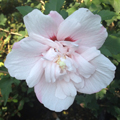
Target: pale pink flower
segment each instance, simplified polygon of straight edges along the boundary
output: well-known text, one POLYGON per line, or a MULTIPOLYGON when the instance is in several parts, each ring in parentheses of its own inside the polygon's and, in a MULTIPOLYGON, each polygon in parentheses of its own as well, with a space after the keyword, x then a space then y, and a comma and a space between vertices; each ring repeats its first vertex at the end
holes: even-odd
POLYGON ((103 44, 108 34, 107 35, 106 29, 102 26, 101 22, 101 18, 99 15, 95 15, 85 8, 81 8, 64 20, 60 14, 52 10, 49 15, 45 15, 40 11, 36 9, 31 12, 24 17, 24 22, 28 32, 29 36, 14 44, 12 51, 8 54, 5 62, 5 66, 7 67, 9 72, 11 76, 17 78, 15 79, 23 80, 25 79, 29 87, 34 87, 36 95, 39 101, 46 107, 50 109, 58 112, 67 109, 73 102, 77 93, 77 92, 89 94, 95 93, 106 87, 113 80, 116 67, 113 65, 109 59, 100 53, 99 49, 103 44))

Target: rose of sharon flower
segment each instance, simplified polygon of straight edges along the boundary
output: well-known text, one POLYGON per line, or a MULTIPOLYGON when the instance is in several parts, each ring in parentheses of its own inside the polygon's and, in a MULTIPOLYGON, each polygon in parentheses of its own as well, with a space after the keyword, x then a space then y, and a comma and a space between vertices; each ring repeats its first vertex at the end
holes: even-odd
POLYGON ((28 32, 29 37, 25 38, 20 41, 15 43, 11 52, 6 57, 5 65, 9 72, 11 76, 16 78, 20 80, 26 80, 28 87, 34 87, 35 92, 38 99, 45 106, 51 110, 59 112, 67 109, 73 102, 77 93, 77 92, 89 94, 95 93, 106 87, 113 80, 116 67, 112 64, 110 60, 100 53, 99 49, 103 44, 108 34, 107 35, 106 29, 102 26, 101 22, 101 18, 99 15, 95 15, 85 8, 81 8, 64 20, 60 14, 52 10, 49 15, 45 15, 40 11, 36 9, 31 12, 24 17, 24 22, 28 32))

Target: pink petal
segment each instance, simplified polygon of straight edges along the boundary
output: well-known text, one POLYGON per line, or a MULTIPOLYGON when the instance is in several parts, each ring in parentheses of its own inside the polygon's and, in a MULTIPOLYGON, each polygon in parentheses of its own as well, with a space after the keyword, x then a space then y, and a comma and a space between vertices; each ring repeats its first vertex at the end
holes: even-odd
MULTIPOLYGON (((51 13, 55 15, 44 15, 40 10, 36 9, 33 10, 33 11, 27 14, 24 18, 24 22, 27 29, 29 35, 32 33, 34 33, 42 36, 46 38, 49 38, 55 35, 56 37, 58 26, 58 22, 55 22, 54 17, 56 16, 57 18, 55 19, 59 19, 60 17, 61 16, 57 14, 59 13, 51 13)), ((58 21, 61 22, 61 21, 62 20, 58 21)))
POLYGON ((91 65, 92 63, 96 68, 96 70, 94 74, 89 78, 85 78, 84 80, 85 84, 84 87, 78 90, 79 92, 84 93, 91 94, 99 91, 104 88, 105 88, 109 85, 112 80, 113 80, 116 67, 110 62, 110 60, 101 54, 102 55, 100 55, 91 61, 91 65))
POLYGON ((78 45, 83 46, 91 47, 95 46, 98 49, 102 46, 108 34, 107 35, 106 29, 102 26, 101 21, 101 17, 99 15, 95 15, 92 13, 86 8, 80 8, 80 9, 76 11, 61 23, 59 27, 57 36, 58 40, 64 40, 69 37, 73 39, 71 40, 81 40, 80 44, 78 45))
POLYGON ((59 99, 59 98, 55 96, 55 92, 57 87, 57 82, 53 83, 49 83, 44 80, 44 77, 35 87, 35 92, 38 99, 40 101, 44 104, 44 106, 50 109, 51 110, 58 112, 60 112, 60 111, 68 109, 73 102, 75 97, 68 96, 64 99, 59 99))

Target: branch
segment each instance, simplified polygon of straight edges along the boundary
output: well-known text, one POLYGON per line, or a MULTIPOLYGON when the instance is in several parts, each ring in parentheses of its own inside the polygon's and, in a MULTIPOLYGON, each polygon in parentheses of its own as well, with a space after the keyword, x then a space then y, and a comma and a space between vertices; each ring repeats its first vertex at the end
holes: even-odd
POLYGON ((11 32, 7 30, 5 30, 1 28, 0 27, 0 31, 2 31, 6 32, 10 34, 19 35, 17 36, 22 36, 22 34, 11 32))
POLYGON ((9 72, 5 71, 0 70, 0 73, 2 73, 9 74, 7 73, 9 72))

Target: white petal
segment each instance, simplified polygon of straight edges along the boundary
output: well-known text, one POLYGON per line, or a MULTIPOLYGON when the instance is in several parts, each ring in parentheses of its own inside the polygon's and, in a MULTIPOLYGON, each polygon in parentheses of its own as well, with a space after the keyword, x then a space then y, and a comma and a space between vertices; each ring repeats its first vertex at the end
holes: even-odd
POLYGON ((42 44, 46 45, 53 48, 59 48, 58 44, 55 42, 47 38, 46 38, 34 33, 30 33, 30 35, 29 36, 33 39, 41 43, 42 44))
POLYGON ((81 55, 77 54, 75 55, 75 59, 76 61, 74 62, 77 62, 79 67, 78 66, 78 70, 79 74, 86 78, 89 78, 95 71, 95 67, 83 58, 81 55))
POLYGON ((57 52, 54 51, 54 48, 50 48, 46 53, 42 54, 43 55, 45 59, 52 61, 57 57, 57 52))
POLYGON ((47 66, 45 68, 45 78, 46 82, 51 82, 51 73, 50 75, 51 69, 51 65, 52 63, 51 62, 47 62, 47 66))
POLYGON ((84 80, 85 84, 84 87, 78 90, 79 92, 84 93, 90 94, 95 93, 101 90, 102 89, 107 87, 113 79, 114 77, 116 67, 111 63, 109 59, 102 55, 99 55, 99 56, 92 60, 91 63, 92 64, 96 67, 96 72, 89 78, 85 78, 84 80))
POLYGON ((68 74, 66 75, 64 75, 64 80, 67 82, 71 81, 70 80, 70 78, 68 74))
POLYGON ((51 81, 54 82, 56 81, 55 76, 55 68, 56 64, 54 63, 52 63, 51 68, 51 81))
POLYGON ((62 88, 60 84, 62 83, 58 81, 57 83, 57 87, 55 92, 55 96, 60 99, 65 99, 67 97, 65 93, 64 93, 62 88))
POLYGON ((65 21, 64 20, 60 14, 58 12, 54 11, 50 11, 50 14, 49 14, 53 19, 55 23, 56 21, 57 26, 59 26, 61 22, 65 21))
POLYGON ((29 77, 30 72, 39 59, 42 57, 41 54, 41 53, 46 51, 48 48, 48 46, 44 45, 39 42, 35 41, 29 37, 28 37, 26 38, 25 38, 18 42, 13 45, 13 48, 11 52, 7 55, 5 63, 6 68, 8 68, 8 70, 11 76, 21 80, 23 79, 27 79, 28 75, 29 77))
POLYGON ((46 38, 50 38, 51 37, 56 36, 58 27, 58 23, 57 23, 54 21, 54 17, 50 15, 45 15, 39 10, 38 9, 34 9, 33 11, 27 14, 24 18, 24 22, 27 29, 29 35, 32 33, 34 33, 42 36, 46 38))
POLYGON ((58 112, 62 112, 60 111, 68 109, 73 102, 75 97, 68 96, 64 99, 60 99, 55 96, 55 93, 57 85, 55 81, 55 83, 49 83, 44 80, 44 77, 35 87, 35 92, 37 97, 40 102, 44 104, 45 107, 50 108, 48 109, 58 112))
POLYGON ((101 17, 99 15, 95 15, 86 8, 80 8, 80 9, 76 11, 61 23, 58 29, 58 34, 57 36, 58 40, 64 40, 69 37, 72 39, 73 39, 73 41, 77 40, 81 40, 82 41, 78 44, 81 46, 94 47, 94 46, 98 49, 102 46, 108 34, 107 34, 106 30, 101 24, 101 17))
POLYGON ((43 68, 42 66, 43 62, 40 58, 35 64, 29 74, 26 80, 27 84, 29 87, 33 87, 40 81, 43 74, 44 69, 43 68))
POLYGON ((20 45, 21 49, 28 53, 29 54, 34 54, 34 56, 39 55, 41 55, 41 53, 46 51, 46 49, 47 51, 49 47, 46 45, 39 43, 41 42, 36 41, 33 39, 29 37, 26 37, 28 38, 24 38, 21 42, 20 40, 20 45))
POLYGON ((64 40, 65 38, 69 37, 73 38, 72 37, 71 35, 73 34, 73 28, 75 32, 76 31, 80 28, 81 24, 74 18, 75 19, 67 19, 61 23, 58 30, 57 39, 60 41, 64 40), (71 29, 72 29, 72 30, 71 31, 71 29))
POLYGON ((30 72, 34 66, 37 61, 39 60, 40 56, 36 57, 35 56, 30 54, 30 55, 23 50, 21 49, 14 49, 7 55, 6 60, 4 64, 6 68, 7 68, 9 73, 11 76, 17 78, 15 79, 19 79, 22 80, 27 78, 30 72))
POLYGON ((70 76, 71 80, 76 83, 78 83, 82 82, 82 78, 81 80, 80 76, 76 75, 75 73, 71 73, 70 76))
POLYGON ((77 92, 75 87, 73 83, 71 81, 69 82, 61 81, 59 85, 61 86, 64 93, 68 96, 74 96, 72 97, 76 96, 77 92))
POLYGON ((100 55, 100 51, 95 48, 96 47, 92 47, 88 49, 81 54, 81 56, 87 60, 88 61, 90 61, 99 55, 100 55))

